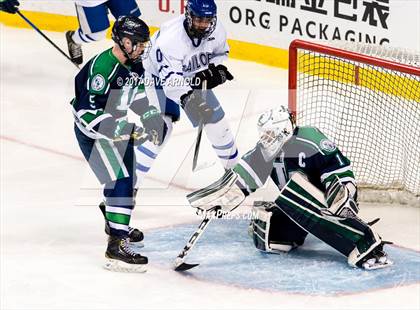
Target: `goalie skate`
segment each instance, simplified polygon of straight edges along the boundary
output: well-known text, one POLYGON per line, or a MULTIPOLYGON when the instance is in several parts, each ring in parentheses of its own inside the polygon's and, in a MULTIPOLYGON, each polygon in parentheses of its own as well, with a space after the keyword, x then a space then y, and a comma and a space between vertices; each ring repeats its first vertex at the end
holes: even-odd
POLYGON ((391 242, 383 241, 382 242, 362 259, 358 262, 357 261, 356 266, 360 267, 367 270, 372 270, 384 268, 388 267, 392 265, 393 265, 393 261, 389 259, 387 255, 383 249, 384 244, 392 244, 391 242))

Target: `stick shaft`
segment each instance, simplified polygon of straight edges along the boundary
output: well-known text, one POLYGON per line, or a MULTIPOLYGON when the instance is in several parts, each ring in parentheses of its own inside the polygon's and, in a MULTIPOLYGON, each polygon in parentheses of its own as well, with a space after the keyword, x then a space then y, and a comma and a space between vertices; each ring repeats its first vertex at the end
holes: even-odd
POLYGON ((201 141, 202 134, 203 128, 203 123, 200 119, 197 135, 194 152, 193 162, 192 171, 194 172, 196 169, 198 161, 198 157, 201 141))
MULTIPOLYGON (((204 127, 203 120, 200 120, 199 123, 196 141, 195 145, 193 161, 192 169, 193 173, 196 169, 198 160, 199 151, 201 142, 201 140, 203 128, 204 127)), ((206 92, 205 92, 207 89, 207 82, 205 79, 202 84, 202 95, 205 102, 206 100, 206 92)))
POLYGON ((51 40, 35 25, 26 17, 18 10, 17 13, 22 19, 26 22, 36 31, 43 37, 54 47, 65 57, 73 64, 79 69, 80 69, 78 65, 74 63, 73 62, 69 56, 62 50, 51 40))
POLYGON ((202 220, 202 221, 197 229, 194 233, 190 238, 188 242, 184 247, 180 254, 176 257, 183 260, 188 254, 197 242, 199 238, 200 238, 204 231, 207 227, 211 220, 211 217, 207 217, 202 220))

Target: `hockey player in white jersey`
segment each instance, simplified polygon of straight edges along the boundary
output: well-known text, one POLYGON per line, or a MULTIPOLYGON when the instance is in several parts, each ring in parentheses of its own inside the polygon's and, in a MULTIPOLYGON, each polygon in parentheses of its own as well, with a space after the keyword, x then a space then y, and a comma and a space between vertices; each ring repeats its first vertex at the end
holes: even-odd
POLYGON ((154 160, 159 153, 171 134, 173 122, 179 121, 180 115, 180 109, 183 109, 195 128, 202 121, 204 130, 224 168, 233 167, 238 159, 238 152, 233 135, 225 118, 225 114, 216 97, 210 90, 234 78, 222 62, 227 59, 229 47, 226 41, 226 33, 222 25, 217 19, 217 8, 214 0, 187 0, 185 15, 178 17, 163 24, 160 29, 151 39, 152 49, 149 57, 144 63, 146 80, 145 84, 147 96, 150 102, 159 108, 164 115, 167 127, 161 129, 166 133, 164 143, 160 146, 156 146, 151 143, 146 143, 139 147, 137 154, 138 158, 137 168, 139 181, 150 169, 154 160), (202 95, 202 84, 205 79, 207 85, 206 98, 202 95))

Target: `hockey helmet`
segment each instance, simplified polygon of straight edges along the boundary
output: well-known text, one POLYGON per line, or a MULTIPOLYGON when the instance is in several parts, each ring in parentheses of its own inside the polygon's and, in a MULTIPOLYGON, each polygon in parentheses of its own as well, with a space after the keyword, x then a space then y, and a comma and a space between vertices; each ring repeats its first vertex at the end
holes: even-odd
POLYGON ((185 10, 186 23, 188 35, 192 38, 201 39, 206 39, 212 34, 216 27, 217 21, 217 7, 214 0, 188 0, 185 10), (203 27, 198 26, 203 23, 203 27))
POLYGON ((259 142, 263 148, 272 152, 278 151, 285 142, 292 136, 293 130, 295 126, 292 115, 289 111, 285 106, 281 105, 280 107, 269 110, 260 115, 257 125, 260 139, 259 142))
POLYGON ((144 59, 148 56, 151 47, 150 40, 150 32, 149 28, 145 22, 138 18, 134 16, 121 16, 116 20, 112 29, 112 37, 113 41, 117 43, 127 58, 131 60, 134 64, 144 59), (131 41, 131 45, 133 49, 129 54, 124 46, 123 42, 123 38, 127 38, 131 41), (133 58, 132 53, 141 45, 144 49, 142 53, 138 57, 133 58))

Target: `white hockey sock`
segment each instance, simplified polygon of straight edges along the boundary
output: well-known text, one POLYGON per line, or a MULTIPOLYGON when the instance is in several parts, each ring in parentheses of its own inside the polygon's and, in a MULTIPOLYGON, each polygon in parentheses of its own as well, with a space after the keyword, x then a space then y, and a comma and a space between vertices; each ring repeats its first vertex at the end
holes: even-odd
POLYGON ((88 43, 101 40, 105 38, 106 34, 106 30, 101 31, 99 32, 87 34, 84 34, 80 28, 79 29, 75 31, 72 37, 73 41, 78 44, 87 43, 88 43))
POLYGON ((239 156, 234 137, 227 121, 224 118, 218 122, 214 124, 206 124, 204 127, 207 136, 212 145, 224 168, 228 169, 234 167, 238 161, 240 157, 239 156))

